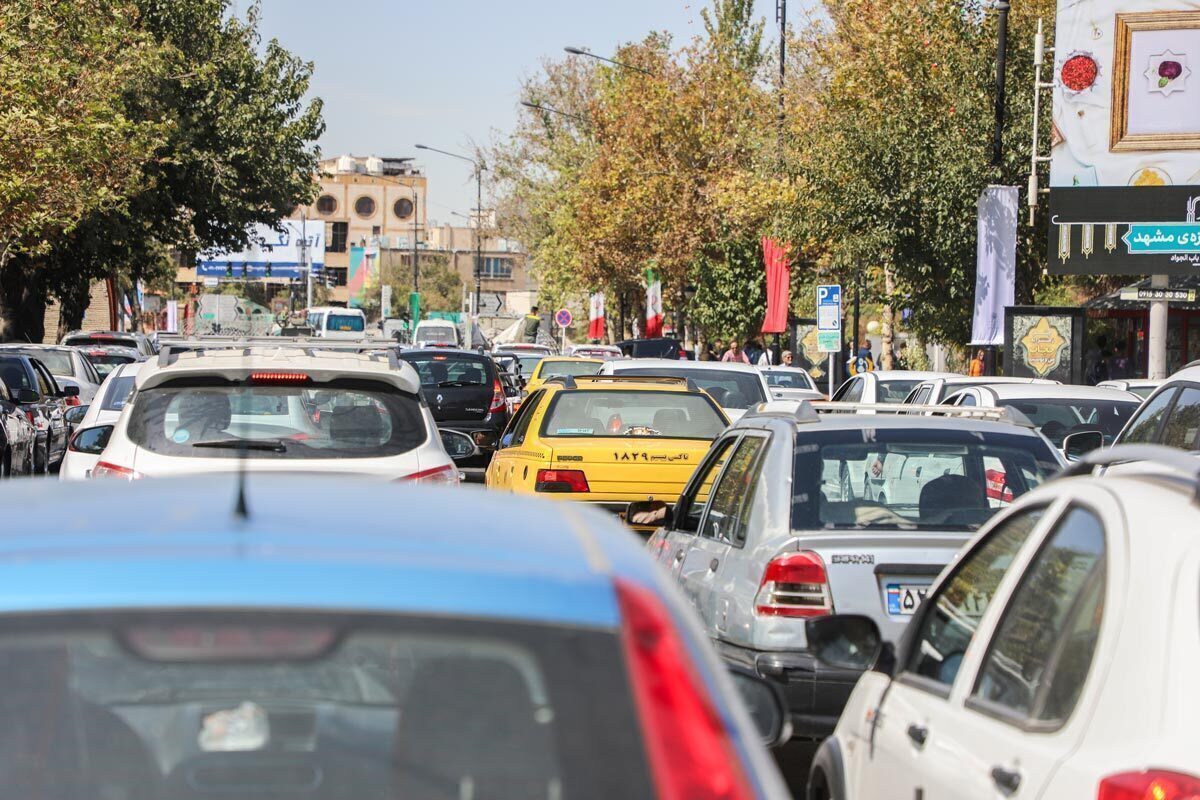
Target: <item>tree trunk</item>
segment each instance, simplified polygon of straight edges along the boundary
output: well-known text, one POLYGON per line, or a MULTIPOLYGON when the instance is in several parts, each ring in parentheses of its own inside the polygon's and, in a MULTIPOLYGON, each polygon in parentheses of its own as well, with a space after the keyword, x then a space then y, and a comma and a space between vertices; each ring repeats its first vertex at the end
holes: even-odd
POLYGON ((41 343, 44 338, 46 296, 44 291, 18 260, 10 260, 5 268, 0 271, 0 293, 2 297, 5 326, 0 336, 6 341, 41 343))
POLYGON ((81 281, 60 294, 59 298, 60 308, 60 316, 57 340, 61 340, 69 331, 79 330, 82 326, 84 316, 90 304, 90 281, 81 281))
POLYGON ((881 313, 881 340, 880 367, 884 370, 892 370, 894 366, 893 362, 894 320, 893 297, 895 290, 895 282, 893 273, 890 267, 885 264, 883 268, 884 278, 885 301, 881 313))

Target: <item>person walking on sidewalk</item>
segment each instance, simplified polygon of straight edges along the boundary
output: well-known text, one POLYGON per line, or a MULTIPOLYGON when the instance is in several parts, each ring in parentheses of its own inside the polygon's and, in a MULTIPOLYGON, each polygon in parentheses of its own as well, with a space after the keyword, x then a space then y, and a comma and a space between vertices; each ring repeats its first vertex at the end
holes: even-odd
POLYGON ((728 351, 721 358, 721 362, 738 362, 747 364, 751 363, 745 352, 740 347, 736 340, 732 340, 728 351))

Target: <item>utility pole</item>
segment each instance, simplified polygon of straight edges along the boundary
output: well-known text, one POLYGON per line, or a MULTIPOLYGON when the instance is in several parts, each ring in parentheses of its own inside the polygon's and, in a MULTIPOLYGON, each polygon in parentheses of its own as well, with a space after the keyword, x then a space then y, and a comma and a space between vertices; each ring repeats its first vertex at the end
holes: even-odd
POLYGON ((994 7, 998 14, 997 52, 995 112, 995 123, 993 147, 993 166, 1000 171, 1003 163, 1003 132, 1005 117, 1006 89, 1006 69, 1009 4, 1008 0, 996 0, 994 7))
POLYGON ((300 240, 300 264, 301 268, 304 272, 306 281, 306 308, 311 308, 313 305, 313 285, 311 265, 308 253, 307 228, 306 211, 302 209, 301 216, 302 230, 300 240))
POLYGON ((482 252, 482 233, 481 229, 483 209, 482 204, 482 175, 483 165, 477 162, 476 167, 477 197, 476 220, 476 230, 475 292, 474 307, 473 311, 477 314, 480 308, 481 296, 482 252))
POLYGON ((413 193, 413 230, 412 253, 413 289, 414 293, 419 291, 419 272, 418 249, 417 239, 418 237, 418 193, 414 184, 412 187, 413 193))

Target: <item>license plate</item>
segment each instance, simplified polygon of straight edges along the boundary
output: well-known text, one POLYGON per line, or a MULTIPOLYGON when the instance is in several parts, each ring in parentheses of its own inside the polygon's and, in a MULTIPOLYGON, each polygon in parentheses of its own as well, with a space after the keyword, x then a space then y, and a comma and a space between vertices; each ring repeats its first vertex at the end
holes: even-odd
POLYGON ((910 616, 914 613, 924 599, 928 589, 928 585, 900 584, 887 584, 886 589, 887 607, 888 613, 893 615, 910 616))

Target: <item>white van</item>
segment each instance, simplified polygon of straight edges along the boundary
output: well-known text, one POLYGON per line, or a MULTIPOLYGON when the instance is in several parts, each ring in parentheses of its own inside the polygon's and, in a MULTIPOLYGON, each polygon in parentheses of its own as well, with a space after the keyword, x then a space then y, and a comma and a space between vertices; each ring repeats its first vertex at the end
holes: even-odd
POLYGON ((366 335, 366 319, 363 310, 343 307, 317 307, 306 310, 307 323, 313 330, 312 336, 333 339, 363 339, 366 335))
POLYGON ((426 319, 418 322, 413 335, 413 342, 416 347, 460 347, 460 341, 457 326, 448 320, 436 319, 426 319))

